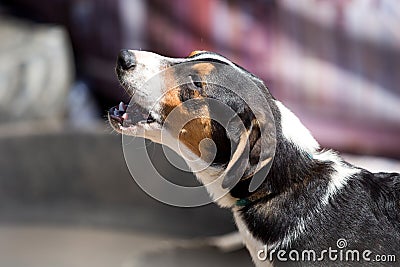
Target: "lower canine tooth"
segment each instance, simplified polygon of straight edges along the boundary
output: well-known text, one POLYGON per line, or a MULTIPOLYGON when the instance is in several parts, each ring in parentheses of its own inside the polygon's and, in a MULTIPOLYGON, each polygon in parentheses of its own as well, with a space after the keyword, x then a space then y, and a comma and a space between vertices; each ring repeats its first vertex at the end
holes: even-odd
POLYGON ((122 111, 126 110, 125 109, 125 104, 122 102, 120 102, 119 106, 119 110, 122 111))

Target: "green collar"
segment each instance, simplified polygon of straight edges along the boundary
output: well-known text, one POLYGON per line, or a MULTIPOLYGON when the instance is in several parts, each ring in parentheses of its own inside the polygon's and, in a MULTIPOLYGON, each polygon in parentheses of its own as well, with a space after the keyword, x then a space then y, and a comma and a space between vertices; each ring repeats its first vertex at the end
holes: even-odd
POLYGON ((241 198, 243 199, 238 199, 236 202, 236 206, 243 207, 251 203, 252 203, 249 199, 245 198, 241 198))

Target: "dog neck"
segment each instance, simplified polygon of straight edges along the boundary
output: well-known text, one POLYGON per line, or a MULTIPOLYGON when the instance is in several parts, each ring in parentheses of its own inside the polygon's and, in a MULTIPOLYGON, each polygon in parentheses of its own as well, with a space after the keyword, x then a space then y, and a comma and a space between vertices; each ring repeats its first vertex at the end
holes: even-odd
POLYGON ((217 179, 222 180, 220 176, 223 175, 224 168, 212 165, 205 168, 206 163, 202 161, 188 162, 189 166, 193 169, 203 169, 201 172, 194 172, 198 180, 205 185, 211 185, 206 187, 214 201, 222 207, 236 208, 250 204, 261 198, 266 198, 284 191, 294 183, 302 181, 308 177, 312 176, 315 171, 312 163, 314 155, 318 154, 319 147, 318 143, 311 134, 295 115, 280 102, 273 100, 274 109, 274 115, 276 122, 277 140, 277 144, 275 156, 273 160, 270 172, 263 184, 254 192, 248 192, 248 187, 252 177, 251 176, 241 180, 232 189, 229 193, 222 188, 221 183, 211 183, 217 179), (216 197, 223 195, 223 197, 216 197))
POLYGON ((234 209, 236 222, 245 226, 241 231, 252 233, 255 238, 262 243, 278 247, 288 247, 305 232, 311 221, 329 207, 332 200, 360 170, 342 160, 335 152, 328 150, 321 151, 318 144, 305 127, 301 123, 298 118, 279 102, 276 102, 275 116, 276 120, 277 140, 276 153, 269 172, 264 182, 259 189, 265 195, 258 197, 254 200, 234 209), (283 221, 287 225, 282 225, 283 221))

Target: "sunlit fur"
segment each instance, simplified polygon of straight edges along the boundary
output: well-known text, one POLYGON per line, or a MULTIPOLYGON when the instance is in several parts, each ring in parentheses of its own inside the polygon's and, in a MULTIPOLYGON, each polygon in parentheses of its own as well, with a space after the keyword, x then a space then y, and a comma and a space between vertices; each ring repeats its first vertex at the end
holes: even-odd
MULTIPOLYGON (((188 166, 195 170, 207 166, 199 147, 203 138, 212 139, 216 145, 217 157, 207 169, 194 173, 202 183, 208 184, 220 177, 231 161, 229 140, 224 129, 210 119, 210 109, 205 102, 201 102, 203 97, 212 97, 234 105, 246 128, 251 146, 249 154, 250 164, 258 161, 260 152, 256 149, 258 140, 265 137, 257 131, 257 120, 239 100, 228 99, 223 95, 214 93, 215 88, 206 83, 218 69, 218 64, 222 64, 252 80, 262 92, 273 115, 276 129, 276 149, 269 173, 261 186, 254 192, 248 192, 248 184, 251 178, 245 177, 227 194, 222 198, 214 200, 221 206, 231 209, 239 230, 256 266, 270 266, 271 262, 262 262, 257 259, 257 251, 265 245, 272 249, 289 251, 295 249, 300 252, 305 249, 312 249, 317 252, 336 246, 337 239, 344 238, 349 242, 348 249, 369 250, 376 254, 397 254, 400 249, 400 174, 372 173, 347 163, 334 151, 321 149, 318 143, 295 115, 280 102, 273 98, 262 80, 220 55, 204 51, 193 52, 186 58, 169 58, 145 51, 133 51, 138 62, 135 69, 126 71, 117 66, 117 74, 122 85, 133 96, 133 100, 151 112, 155 122, 137 125, 123 125, 111 120, 111 124, 116 130, 125 134, 144 137, 171 147, 185 158, 201 158, 188 166), (169 125, 173 133, 174 124, 179 125, 179 120, 198 112, 202 118, 192 121, 180 130, 179 134, 170 134, 168 138, 161 140, 160 133, 166 118, 172 110, 177 110, 179 117, 169 125), (183 74, 167 68, 193 61, 192 69, 187 71, 194 74, 201 80, 187 86, 173 85, 183 74), (195 109, 184 106, 184 102, 194 99, 199 103, 195 109), (163 86, 145 86, 150 81, 163 86), (166 74, 155 78, 163 70, 166 74), (177 149, 176 142, 182 145, 181 149, 177 149)), ((219 183, 206 188, 212 197, 224 192, 223 184, 219 183)), ((311 264, 321 266, 344 265, 339 261, 333 262, 325 260, 311 264)), ((273 265, 289 264, 274 260, 273 265)), ((250 86, 239 90, 251 90, 255 87, 250 86)))

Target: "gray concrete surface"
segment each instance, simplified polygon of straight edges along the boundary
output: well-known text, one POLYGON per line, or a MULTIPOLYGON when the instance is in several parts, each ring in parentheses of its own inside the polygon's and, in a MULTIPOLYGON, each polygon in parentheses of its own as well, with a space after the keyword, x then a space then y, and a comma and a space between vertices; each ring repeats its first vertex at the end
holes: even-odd
MULTIPOLYGON (((38 134, 22 135, 0 135, 0 150, 2 154, 0 158, 0 222, 21 221, 64 223, 72 223, 116 227, 131 229, 144 229, 166 233, 178 234, 189 237, 201 234, 213 235, 226 232, 235 229, 230 213, 213 205, 191 209, 172 207, 158 202, 147 195, 136 185, 129 173, 124 161, 121 144, 121 136, 109 133, 104 129, 94 132, 84 132, 68 131, 61 129, 38 134)), ((170 178, 189 180, 194 178, 188 173, 180 173, 170 178)), ((159 163, 164 172, 173 174, 174 170, 167 163, 159 163)))
POLYGON ((63 267, 88 267, 92 266, 101 267, 154 267, 163 266, 167 267, 180 266, 196 266, 218 267, 223 266, 238 267, 253 266, 245 250, 228 253, 222 253, 215 248, 206 246, 191 248, 181 248, 182 240, 176 238, 159 235, 146 234, 132 231, 120 231, 90 228, 63 227, 47 225, 35 226, 16 226, 0 225, 0 266, 15 267, 21 267, 25 266, 34 267, 54 266, 63 267))
MULTIPOLYGON (((104 128, 90 132, 74 131, 58 124, 36 124, 32 125, 0 125, 0 266, 10 267, 97 266, 145 267, 200 266, 253 266, 248 253, 244 249, 229 253, 224 253, 199 241, 207 237, 228 233, 236 229, 230 213, 213 205, 188 209, 172 207, 158 202, 142 192, 131 178, 124 161, 121 144, 121 137, 104 128)), ((350 161, 361 163, 364 167, 372 166, 376 170, 387 170, 398 165, 398 162, 346 156, 350 161)), ((196 182, 189 173, 178 173, 161 158, 156 160, 160 170, 177 182, 181 180, 196 182)), ((159 147, 149 145, 153 155, 159 155, 159 147)))
MULTIPOLYGON (((27 125, 0 127, 0 211, 0 266, 13 267, 34 266, 83 266, 87 267, 118 266, 188 266, 190 261, 192 266, 251 266, 251 261, 246 251, 242 250, 232 253, 223 253, 206 245, 191 246, 192 239, 195 245, 202 238, 232 232, 235 227, 230 213, 213 205, 189 209, 173 207, 158 202, 142 192, 131 178, 124 161, 121 144, 121 137, 103 128, 93 132, 72 131, 63 127, 44 124, 39 127, 30 128, 27 135, 27 125)), ((167 174, 174 174, 174 169, 158 159, 158 166, 167 174)), ((192 175, 179 172, 176 176, 172 175, 171 179, 193 179, 192 175)))

